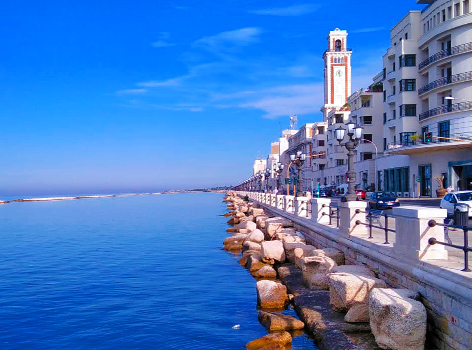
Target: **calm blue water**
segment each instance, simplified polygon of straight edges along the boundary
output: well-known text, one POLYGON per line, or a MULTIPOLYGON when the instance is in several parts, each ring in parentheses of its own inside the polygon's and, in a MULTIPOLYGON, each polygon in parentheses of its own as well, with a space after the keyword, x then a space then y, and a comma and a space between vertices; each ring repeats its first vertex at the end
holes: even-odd
MULTIPOLYGON (((220 249, 226 236, 226 219, 217 215, 226 212, 221 194, 202 193, 90 199, 53 202, 12 203, 0 206, 0 349, 244 349, 246 343, 267 333, 257 320, 255 281, 239 264, 235 256, 220 249), (241 329, 231 329, 239 323, 241 329)), ((293 349, 315 349, 314 342, 305 336, 294 338, 293 349)))

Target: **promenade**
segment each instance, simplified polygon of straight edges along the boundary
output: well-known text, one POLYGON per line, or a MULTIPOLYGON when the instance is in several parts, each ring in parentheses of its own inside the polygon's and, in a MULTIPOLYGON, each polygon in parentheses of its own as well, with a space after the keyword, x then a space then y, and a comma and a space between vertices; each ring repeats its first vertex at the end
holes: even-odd
MULTIPOLYGON (((270 215, 283 217, 292 221, 295 227, 310 243, 319 248, 335 248, 344 253, 347 264, 365 265, 374 271, 378 277, 394 288, 405 288, 419 293, 428 315, 428 340, 433 348, 448 348, 455 349, 470 348, 472 341, 472 272, 464 272, 464 254, 461 250, 436 244, 432 245, 428 244, 429 238, 460 245, 464 244, 464 230, 448 229, 446 234, 444 227, 437 225, 433 227, 428 225, 433 219, 438 223, 443 223, 446 213, 444 209, 413 206, 402 206, 394 209, 387 219, 388 227, 388 244, 385 239, 385 215, 374 220, 370 238, 370 230, 368 226, 368 213, 365 202, 336 203, 330 207, 331 199, 319 198, 309 200, 305 197, 299 197, 247 192, 239 192, 240 196, 247 196, 270 215), (330 224, 328 213, 332 212, 330 224)), ((467 238, 472 239, 469 231, 467 238)))

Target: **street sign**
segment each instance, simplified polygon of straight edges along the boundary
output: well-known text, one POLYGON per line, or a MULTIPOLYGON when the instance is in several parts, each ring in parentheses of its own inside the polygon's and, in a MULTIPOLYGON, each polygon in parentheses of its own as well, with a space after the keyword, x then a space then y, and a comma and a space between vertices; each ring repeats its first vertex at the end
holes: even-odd
POLYGON ((418 175, 416 178, 416 182, 420 182, 420 178, 418 175))

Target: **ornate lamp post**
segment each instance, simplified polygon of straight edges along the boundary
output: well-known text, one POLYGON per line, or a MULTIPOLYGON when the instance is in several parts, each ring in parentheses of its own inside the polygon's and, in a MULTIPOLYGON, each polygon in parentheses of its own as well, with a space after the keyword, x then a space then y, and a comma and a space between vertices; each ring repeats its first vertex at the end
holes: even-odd
POLYGON ((347 174, 348 190, 346 195, 342 199, 343 202, 350 201, 355 201, 357 198, 354 187, 356 176, 354 169, 354 157, 355 155, 354 150, 357 146, 359 142, 362 138, 362 128, 354 123, 351 122, 346 124, 347 130, 347 135, 349 136, 349 140, 343 144, 341 144, 345 136, 346 129, 340 127, 335 130, 335 136, 340 145, 345 146, 348 151, 348 170, 347 174))
POLYGON ((280 177, 283 171, 284 167, 284 165, 279 162, 276 164, 275 171, 277 175, 277 190, 281 189, 280 188, 280 177))
POLYGON ((265 183, 265 188, 268 193, 269 189, 269 179, 271 174, 271 170, 267 168, 265 171, 264 177, 265 175, 265 179, 266 185, 265 183))
POLYGON ((306 159, 306 155, 304 154, 300 151, 298 151, 296 155, 294 154, 290 155, 290 158, 292 162, 293 163, 297 166, 298 176, 297 174, 298 180, 298 187, 297 196, 302 196, 303 194, 302 170, 303 165, 306 159))

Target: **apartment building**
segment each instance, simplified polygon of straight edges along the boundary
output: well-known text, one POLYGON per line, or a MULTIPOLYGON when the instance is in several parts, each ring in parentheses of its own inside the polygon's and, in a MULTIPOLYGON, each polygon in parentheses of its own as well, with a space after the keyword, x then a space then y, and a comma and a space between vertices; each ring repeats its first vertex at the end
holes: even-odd
POLYGON ((391 29, 391 45, 384 57, 384 132, 383 149, 386 155, 377 161, 377 180, 380 188, 405 196, 417 195, 434 197, 439 186, 435 179, 441 178, 445 187, 450 185, 455 189, 472 189, 472 147, 470 141, 472 137, 472 70, 472 15, 468 1, 439 0, 433 1, 418 0, 418 3, 429 4, 423 11, 412 11, 391 29))

